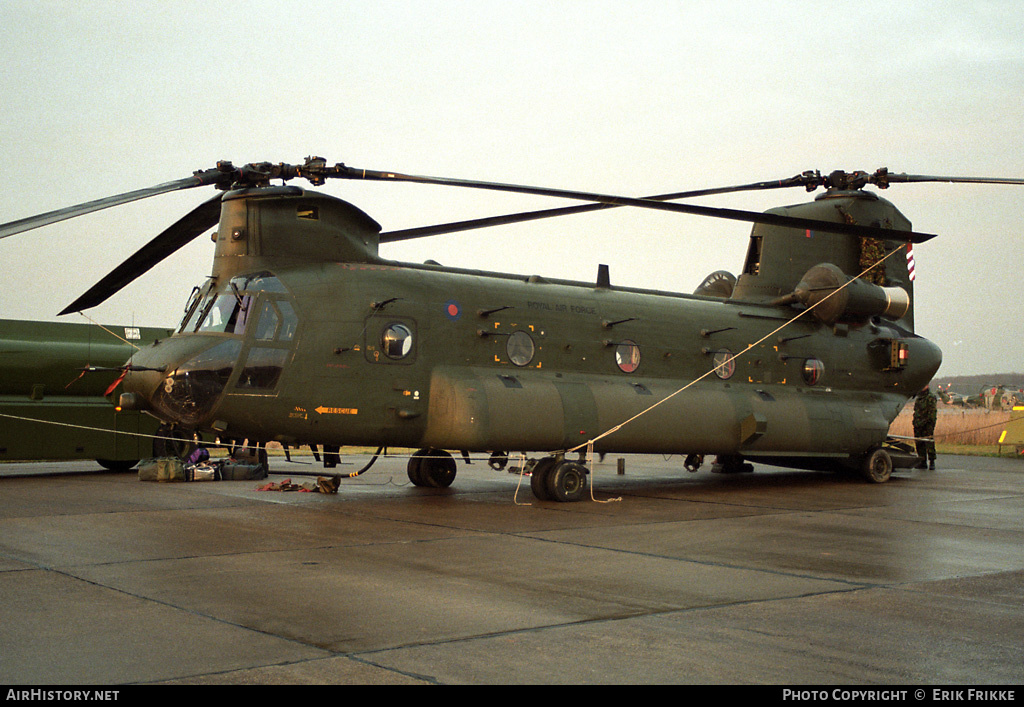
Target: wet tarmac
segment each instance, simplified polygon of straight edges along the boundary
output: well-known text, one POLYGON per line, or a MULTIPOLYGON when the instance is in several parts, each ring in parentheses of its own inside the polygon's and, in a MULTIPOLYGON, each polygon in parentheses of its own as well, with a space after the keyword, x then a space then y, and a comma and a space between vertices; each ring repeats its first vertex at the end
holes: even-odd
MULTIPOLYGON (((680 458, 626 457, 624 476, 611 455, 596 467, 594 500, 567 505, 533 500, 528 481, 480 462, 462 464, 452 489, 426 490, 409 485, 403 459, 383 459, 362 477, 343 480, 338 495, 257 490, 255 481, 170 483, 140 482, 135 474, 99 473, 91 463, 0 464, 0 685, 249 684, 543 684, 1018 685, 1024 677, 1024 460, 940 456, 939 470, 903 472, 884 485, 869 485, 854 477, 759 467, 750 475, 687 474, 680 458)), ((317 467, 275 460, 273 482, 317 467)), ((357 469, 364 460, 348 457, 344 472, 357 469)))

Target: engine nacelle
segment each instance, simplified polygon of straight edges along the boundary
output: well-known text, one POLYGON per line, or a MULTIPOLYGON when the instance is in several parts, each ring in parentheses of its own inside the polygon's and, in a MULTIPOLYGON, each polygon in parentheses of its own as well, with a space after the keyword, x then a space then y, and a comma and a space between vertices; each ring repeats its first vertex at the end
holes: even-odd
POLYGON ((813 313, 816 318, 827 324, 832 324, 844 317, 860 317, 881 316, 894 320, 902 318, 910 308, 910 295, 901 287, 884 287, 848 277, 836 264, 821 263, 808 270, 798 284, 793 294, 794 298, 808 307, 814 307, 813 313))

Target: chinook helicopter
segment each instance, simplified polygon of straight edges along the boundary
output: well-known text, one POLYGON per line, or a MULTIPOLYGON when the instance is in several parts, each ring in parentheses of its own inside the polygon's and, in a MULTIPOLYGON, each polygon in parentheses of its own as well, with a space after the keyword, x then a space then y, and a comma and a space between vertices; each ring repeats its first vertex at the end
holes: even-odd
POLYGON ((221 191, 182 217, 60 313, 78 312, 97 305, 192 240, 216 226, 212 274, 191 295, 175 334, 139 351, 126 363, 120 406, 153 414, 178 434, 212 433, 222 440, 259 440, 334 452, 343 445, 413 448, 407 475, 418 486, 447 487, 458 471, 452 452, 491 454, 492 465, 503 465, 510 452, 540 455, 528 462, 533 493, 541 500, 574 501, 584 497, 590 472, 584 461, 597 452, 684 454, 690 471, 714 454, 713 472, 750 471, 750 461, 804 469, 860 469, 869 481, 885 482, 894 468, 916 466, 917 457, 888 438, 888 427, 907 401, 929 382, 941 363, 939 347, 914 333, 911 245, 927 241, 893 205, 864 186, 917 181, 1024 182, 863 172, 804 173, 789 179, 639 198, 358 169, 309 157, 302 165, 255 163, 238 168, 227 161, 183 179, 0 225, 0 238, 138 199, 204 185, 221 191), (378 254, 382 243, 626 205, 754 223, 740 276, 715 271, 691 294, 614 286, 604 264, 592 283, 392 261, 378 254), (356 206, 322 192, 286 183, 299 177, 318 187, 330 179, 359 179, 466 187, 575 199, 586 204, 389 232, 356 206), (826 190, 811 202, 758 213, 678 203, 685 197, 787 187, 826 190))

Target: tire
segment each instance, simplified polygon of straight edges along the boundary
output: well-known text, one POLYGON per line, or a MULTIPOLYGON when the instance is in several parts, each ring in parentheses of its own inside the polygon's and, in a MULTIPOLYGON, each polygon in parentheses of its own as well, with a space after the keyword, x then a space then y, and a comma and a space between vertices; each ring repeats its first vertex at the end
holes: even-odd
POLYGON ((548 475, 547 483, 548 491, 553 499, 560 502, 575 502, 583 499, 587 489, 587 470, 583 465, 576 462, 564 461, 554 467, 548 475))
POLYGON ((192 435, 163 423, 158 429, 153 444, 153 456, 157 458, 166 457, 175 457, 184 460, 197 448, 192 435))
POLYGON ((875 448, 868 453, 864 460, 862 467, 862 474, 869 482, 878 484, 887 482, 890 478, 893 467, 892 459, 888 453, 882 448, 875 448))
POLYGON ((453 457, 446 451, 433 449, 428 451, 426 456, 423 456, 420 462, 419 474, 424 486, 435 488, 447 488, 453 483, 457 472, 457 466, 453 457))
POLYGON ((549 501, 554 500, 548 489, 548 480, 552 470, 555 465, 559 460, 555 457, 544 457, 536 462, 531 472, 531 489, 535 498, 542 501, 549 501))
POLYGON ((423 479, 421 471, 421 467, 424 456, 429 453, 429 449, 420 449, 411 456, 408 462, 407 469, 407 473, 410 480, 415 486, 423 487, 427 485, 423 479))

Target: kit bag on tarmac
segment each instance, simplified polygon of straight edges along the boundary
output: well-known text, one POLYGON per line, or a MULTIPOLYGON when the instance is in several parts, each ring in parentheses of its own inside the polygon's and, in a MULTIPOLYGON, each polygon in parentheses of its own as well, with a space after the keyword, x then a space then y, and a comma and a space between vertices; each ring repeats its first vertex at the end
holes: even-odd
POLYGON ((267 470, 263 463, 242 461, 229 458, 222 461, 220 467, 220 478, 225 481, 238 480, 261 480, 267 478, 267 470))
POLYGON ((239 460, 230 458, 211 463, 206 460, 198 464, 184 462, 176 457, 163 457, 143 461, 139 465, 139 481, 157 481, 161 482, 222 480, 226 481, 261 480, 267 477, 268 471, 264 464, 246 459, 239 460))
POLYGON ((141 461, 139 465, 139 481, 153 481, 166 482, 185 481, 186 477, 182 461, 175 457, 164 457, 141 461))

